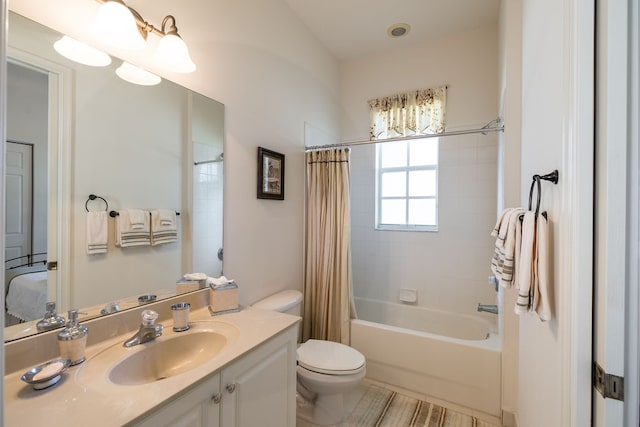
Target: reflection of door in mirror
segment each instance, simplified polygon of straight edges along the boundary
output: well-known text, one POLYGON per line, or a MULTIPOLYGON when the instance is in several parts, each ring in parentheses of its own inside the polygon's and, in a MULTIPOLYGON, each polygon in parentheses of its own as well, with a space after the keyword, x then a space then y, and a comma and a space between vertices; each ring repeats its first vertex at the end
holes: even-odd
POLYGON ((47 247, 48 137, 48 110, 49 85, 47 73, 20 63, 8 62, 7 67, 7 116, 6 181, 5 269, 8 269, 5 289, 7 300, 5 321, 7 325, 41 318, 44 313, 44 303, 48 300, 46 274, 47 247))
POLYGON ((194 164, 193 175, 192 266, 193 272, 202 272, 211 277, 217 277, 222 275, 223 220, 222 216, 223 196, 223 128, 224 106, 196 93, 191 93, 191 134, 194 164))

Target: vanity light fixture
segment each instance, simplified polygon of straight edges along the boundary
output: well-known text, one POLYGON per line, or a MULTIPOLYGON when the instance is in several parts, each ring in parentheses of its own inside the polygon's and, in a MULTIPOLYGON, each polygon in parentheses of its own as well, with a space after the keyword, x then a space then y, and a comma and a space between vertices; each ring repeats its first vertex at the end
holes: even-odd
POLYGON ((160 29, 155 27, 144 19, 137 11, 129 7, 121 0, 99 0, 102 4, 98 12, 94 29, 96 35, 105 43, 119 49, 139 50, 145 47, 147 35, 153 33, 160 37, 156 50, 152 54, 153 61, 168 71, 179 73, 189 73, 195 71, 196 67, 191 59, 186 45, 178 33, 175 20, 172 15, 168 15, 164 18, 160 29))
POLYGON ((99 67, 108 66, 111 62, 111 57, 107 54, 84 43, 78 41, 66 35, 54 43, 54 49, 60 54, 68 59, 85 65, 99 67))
POLYGON ((134 84, 146 86, 151 86, 159 84, 161 81, 160 77, 141 68, 133 65, 127 62, 123 62, 121 66, 116 69, 116 73, 121 79, 134 84))
POLYGON ((98 10, 93 28, 94 36, 101 40, 108 41, 109 45, 115 48, 125 50, 142 50, 146 45, 146 33, 139 30, 138 24, 131 9, 126 6, 121 0, 110 0, 103 3, 98 10))

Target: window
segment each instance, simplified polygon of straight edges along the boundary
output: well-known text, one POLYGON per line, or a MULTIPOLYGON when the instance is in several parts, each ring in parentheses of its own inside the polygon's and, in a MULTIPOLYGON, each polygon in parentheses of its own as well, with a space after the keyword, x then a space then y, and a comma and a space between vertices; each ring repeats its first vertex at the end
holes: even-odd
POLYGON ((438 177, 438 137, 378 144, 376 155, 376 229, 437 231, 438 219, 437 211, 438 177))

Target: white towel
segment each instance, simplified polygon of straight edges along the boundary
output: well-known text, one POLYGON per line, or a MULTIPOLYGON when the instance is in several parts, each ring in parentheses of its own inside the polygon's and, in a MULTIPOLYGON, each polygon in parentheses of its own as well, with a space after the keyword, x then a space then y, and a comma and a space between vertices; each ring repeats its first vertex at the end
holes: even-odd
POLYGON ((534 280, 534 263, 536 236, 536 224, 535 213, 531 211, 527 211, 524 216, 522 228, 522 237, 520 259, 518 267, 518 284, 519 288, 518 295, 514 311, 517 314, 522 314, 530 311, 532 300, 532 291, 535 291, 534 280))
POLYGON ((205 280, 209 277, 204 273, 186 273, 188 274, 184 274, 183 278, 186 280, 192 280, 197 281, 201 280, 205 280))
POLYGON ((175 211, 170 210, 166 209, 158 209, 158 213, 160 218, 160 224, 163 225, 168 226, 175 225, 176 216, 175 211))
POLYGON ((138 209, 130 209, 128 211, 131 229, 136 230, 145 230, 145 222, 146 218, 144 218, 148 215, 145 211, 138 209))
POLYGON ((214 289, 222 287, 229 284, 234 283, 234 280, 227 278, 223 275, 218 278, 216 278, 208 277, 206 282, 208 286, 214 289))
POLYGON ((519 218, 524 212, 524 208, 507 208, 502 212, 494 229, 491 234, 497 236, 493 256, 491 262, 491 270, 503 288, 512 286, 514 273, 516 266, 516 243, 519 239, 518 234, 520 229, 519 224, 519 218))
POLYGON ((177 242, 177 229, 176 212, 167 210, 155 210, 151 212, 151 241, 153 246, 177 242), (170 218, 170 224, 163 224, 162 221, 163 216, 160 211, 165 211, 165 216, 170 218))
POLYGON ((121 247, 146 246, 151 245, 150 232, 150 222, 148 212, 145 212, 142 229, 133 229, 130 218, 129 210, 121 210, 116 218, 115 245, 121 247))
POLYGON ((514 274, 517 269, 517 261, 519 261, 519 250, 518 253, 518 257, 516 257, 516 241, 520 240, 517 235, 520 228, 520 218, 524 213, 526 211, 522 208, 514 208, 509 212, 508 217, 503 220, 508 222, 506 236, 502 250, 503 258, 503 263, 499 282, 501 286, 506 288, 512 286, 514 274))
POLYGON ((108 217, 106 211, 93 211, 87 213, 86 223, 87 253, 90 255, 95 254, 106 253, 107 252, 108 228, 108 217))
POLYGON ((537 222, 536 245, 536 271, 537 281, 536 279, 537 290, 536 294, 538 297, 535 305, 533 306, 541 321, 547 321, 551 319, 551 310, 549 290, 550 282, 549 284, 548 259, 549 254, 548 241, 548 220, 541 214, 538 218, 537 222))
POLYGON ((512 208, 505 208, 501 213, 498 218, 495 226, 490 235, 495 237, 498 235, 499 229, 503 220, 505 216, 512 208))

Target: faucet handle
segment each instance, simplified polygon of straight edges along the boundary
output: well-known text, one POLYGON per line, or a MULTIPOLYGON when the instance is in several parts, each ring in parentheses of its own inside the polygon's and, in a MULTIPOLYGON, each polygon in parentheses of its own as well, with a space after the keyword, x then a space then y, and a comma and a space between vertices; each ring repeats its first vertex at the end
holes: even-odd
POLYGON ((158 313, 152 310, 145 310, 141 313, 142 319, 142 325, 145 326, 153 326, 158 317, 158 313))

